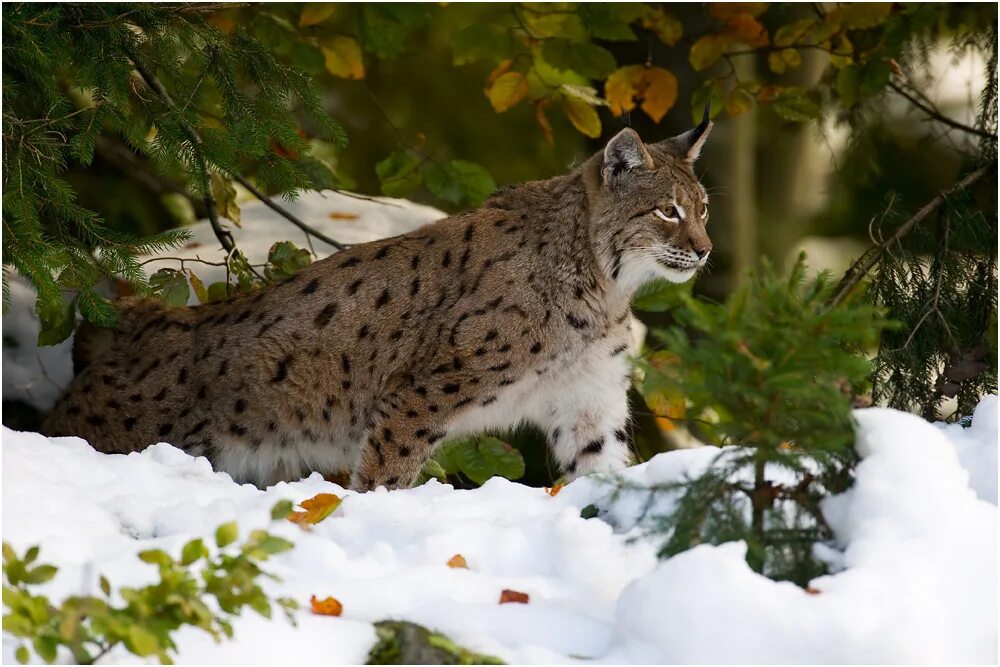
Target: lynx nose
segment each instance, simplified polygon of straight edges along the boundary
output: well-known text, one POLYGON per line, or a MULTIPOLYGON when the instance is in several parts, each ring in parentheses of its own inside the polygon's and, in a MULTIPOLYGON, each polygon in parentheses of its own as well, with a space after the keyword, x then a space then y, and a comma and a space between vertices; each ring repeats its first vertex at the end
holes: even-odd
POLYGON ((702 249, 695 249, 694 251, 697 256, 699 260, 705 259, 711 251, 711 249, 700 248, 702 249))

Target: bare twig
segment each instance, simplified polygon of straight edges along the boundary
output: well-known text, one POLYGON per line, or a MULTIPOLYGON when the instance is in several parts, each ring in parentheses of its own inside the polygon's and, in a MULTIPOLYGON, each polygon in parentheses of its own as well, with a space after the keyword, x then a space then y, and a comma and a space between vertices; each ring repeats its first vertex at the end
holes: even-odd
POLYGON ((922 101, 903 87, 894 82, 890 82, 889 87, 897 93, 906 99, 914 106, 931 118, 952 128, 977 136, 985 138, 996 138, 996 135, 981 129, 969 126, 954 120, 946 116, 938 110, 927 103, 922 101))
POLYGON ((996 167, 992 164, 988 164, 972 172, 950 189, 942 192, 926 204, 904 223, 887 239, 878 245, 871 248, 852 264, 842 278, 835 292, 828 302, 828 308, 832 309, 842 302, 880 260, 889 247, 904 237, 917 225, 936 212, 945 202, 950 197, 965 190, 980 180, 996 167))
POLYGON ((277 204, 244 177, 238 174, 232 174, 233 178, 264 204, 306 233, 340 250, 346 249, 346 245, 331 238, 320 232, 303 221, 293 214, 277 204))

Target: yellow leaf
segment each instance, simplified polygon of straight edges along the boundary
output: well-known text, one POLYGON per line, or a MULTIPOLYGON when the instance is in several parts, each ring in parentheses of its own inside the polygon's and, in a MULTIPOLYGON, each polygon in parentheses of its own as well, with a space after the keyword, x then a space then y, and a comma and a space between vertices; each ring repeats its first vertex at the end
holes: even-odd
POLYGON ((336 598, 328 597, 324 599, 320 599, 313 595, 311 595, 310 602, 312 613, 318 615, 337 616, 341 616, 343 610, 343 606, 336 598))
POLYGON ((209 298, 207 290, 200 278, 195 273, 191 272, 189 274, 189 281, 194 292, 200 303, 204 304, 208 302, 209 298))
POLYGON ((670 14, 666 13, 660 6, 642 17, 641 21, 641 25, 652 32, 664 43, 670 46, 674 46, 683 35, 683 27, 680 21, 670 14))
POLYGON ((552 487, 543 487, 545 492, 552 497, 556 496, 562 489, 565 485, 561 483, 557 483, 552 487))
POLYGON ((491 72, 488 76, 486 82, 486 86, 487 90, 501 75, 509 71, 513 64, 513 59, 505 59, 498 64, 491 72))
POLYGON ((514 106, 524 98, 528 91, 528 81, 524 74, 517 72, 506 72, 498 77, 488 89, 488 96, 493 107, 498 112, 503 112, 514 106))
POLYGON ((677 100, 677 78, 664 68, 633 65, 621 68, 610 76, 605 85, 605 95, 613 114, 619 115, 623 112, 635 109, 637 99, 643 111, 658 123, 677 100))
POLYGON ((734 41, 738 41, 752 47, 758 47, 768 45, 769 39, 767 31, 761 23, 748 13, 740 13, 734 15, 728 22, 731 35, 734 41))
POLYGON ((643 79, 644 86, 639 92, 642 98, 641 108, 657 124, 676 102, 678 91, 677 79, 674 74, 663 68, 654 67, 646 69, 643 79))
POLYGON ((299 24, 300 27, 305 27, 321 23, 332 15, 336 9, 336 3, 330 3, 310 2, 304 6, 300 15, 299 24))
POLYGON ((657 394, 647 399, 648 404, 655 414, 655 420, 657 424, 662 431, 667 432, 674 430, 677 426, 676 422, 684 418, 686 411, 686 403, 683 397, 676 395, 657 394))
POLYGON ((754 101, 753 95, 744 88, 736 88, 727 99, 725 105, 725 110, 731 115, 738 115, 743 113, 752 108, 754 101))
POLYGON ((467 563, 464 557, 460 554, 456 554, 451 558, 447 562, 447 566, 451 568, 460 569, 468 569, 467 563))
POLYGON ((774 36, 774 46, 785 47, 796 45, 805 38, 816 25, 817 19, 813 18, 805 18, 790 24, 784 25, 777 29, 774 36))
POLYGON ((236 202, 236 192, 235 188, 230 181, 221 175, 213 172, 211 175, 211 189, 219 215, 231 221, 239 227, 241 225, 240 210, 236 202))
POLYGON ((554 137, 552 127, 545 113, 545 109, 552 103, 548 100, 537 100, 534 105, 534 111, 535 119, 541 130, 546 141, 550 146, 554 144, 554 137))
POLYGON ((704 70, 713 64, 721 57, 725 50, 727 43, 726 39, 717 35, 706 35, 697 40, 692 46, 689 55, 689 62, 696 71, 704 70))
POLYGON ((358 80, 365 78, 365 73, 360 46, 355 38, 343 36, 336 36, 320 47, 324 57, 326 70, 335 76, 348 79, 358 80))
POLYGON ((625 111, 630 111, 635 108, 636 104, 633 98, 645 68, 641 65, 631 65, 620 68, 609 76, 605 84, 605 97, 608 101, 612 115, 619 116, 625 111))
POLYGON ((323 520, 337 509, 341 502, 341 498, 335 494, 327 493, 321 493, 300 503, 300 506, 306 511, 295 511, 288 516, 288 520, 301 526, 315 524, 323 520))
POLYGON ((328 214, 329 218, 333 220, 353 220, 359 218, 359 215, 355 213, 341 212, 332 212, 328 214))
POLYGON ((564 108, 568 117, 574 126, 582 133, 586 136, 593 138, 599 137, 601 132, 601 124, 597 112, 589 104, 575 97, 563 96, 563 102, 564 108))

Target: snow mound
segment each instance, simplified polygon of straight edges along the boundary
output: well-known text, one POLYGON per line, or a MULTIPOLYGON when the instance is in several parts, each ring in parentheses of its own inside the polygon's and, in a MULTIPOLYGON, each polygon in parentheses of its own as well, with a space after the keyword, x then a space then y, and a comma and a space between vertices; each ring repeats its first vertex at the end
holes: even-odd
POLYGON ((966 428, 959 424, 937 424, 946 434, 955 447, 961 464, 969 473, 971 486, 980 498, 996 505, 998 501, 998 450, 997 443, 999 398, 995 396, 986 396, 978 405, 973 415, 971 425, 966 428))
MULTIPOLYGON (((282 521, 272 531, 296 542, 295 548, 268 563, 282 581, 263 584, 272 595, 288 595, 306 604, 310 595, 337 597, 345 606, 342 618, 320 617, 301 610, 298 627, 248 614, 235 622, 236 639, 218 645, 195 629, 180 633, 178 662, 360 663, 375 640, 371 622, 387 618, 415 621, 441 631, 474 650, 517 663, 700 663, 997 662, 997 507, 976 497, 950 438, 953 432, 892 410, 857 411, 861 455, 854 488, 826 502, 825 510, 836 533, 843 569, 812 581, 813 593, 759 576, 745 565, 745 544, 704 545, 664 561, 655 560, 656 543, 629 539, 636 531, 616 531, 601 519, 581 519, 580 508, 596 501, 617 522, 635 521, 639 506, 625 497, 607 506, 606 487, 588 478, 573 483, 556 496, 498 478, 471 492, 432 482, 416 489, 355 494, 316 476, 262 490, 241 484, 164 443, 130 455, 100 455, 81 440, 3 430, 4 537, 20 551, 40 543, 42 561, 59 564, 60 572, 44 589, 53 598, 96 591, 98 573, 105 573, 115 587, 150 582, 154 570, 134 555, 155 546, 176 553, 187 539, 210 535, 219 523, 237 519, 242 533, 267 524, 270 507, 280 499, 299 501, 325 491, 345 497, 337 512, 309 532, 282 521), (504 587, 529 593, 530 604, 496 604, 504 587), (469 570, 447 568, 446 561, 458 552, 467 559, 469 570)), ((663 454, 624 473, 635 485, 666 482, 703 469, 715 451, 708 448, 663 454)), ((961 434, 978 448, 996 447, 996 423, 976 424, 961 434)), ((5 635, 2 658, 11 661, 16 643, 5 635)), ((132 655, 118 650, 109 661, 138 662, 132 655)))

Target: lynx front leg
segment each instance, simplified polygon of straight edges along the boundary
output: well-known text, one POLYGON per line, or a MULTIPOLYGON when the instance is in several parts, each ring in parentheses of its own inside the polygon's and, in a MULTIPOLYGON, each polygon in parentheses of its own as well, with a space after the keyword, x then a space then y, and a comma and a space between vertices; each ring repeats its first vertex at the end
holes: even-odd
POLYGON ((563 472, 570 478, 597 472, 611 472, 623 469, 632 458, 628 446, 628 368, 621 354, 613 357, 582 364, 581 372, 575 383, 565 383, 565 394, 555 397, 548 431, 551 449, 563 472))
POLYGON ((381 485, 391 489, 410 487, 416 480, 423 466, 431 456, 434 447, 445 435, 435 406, 415 396, 401 398, 393 397, 388 399, 369 432, 359 463, 352 477, 351 488, 360 491, 369 491, 381 485))

